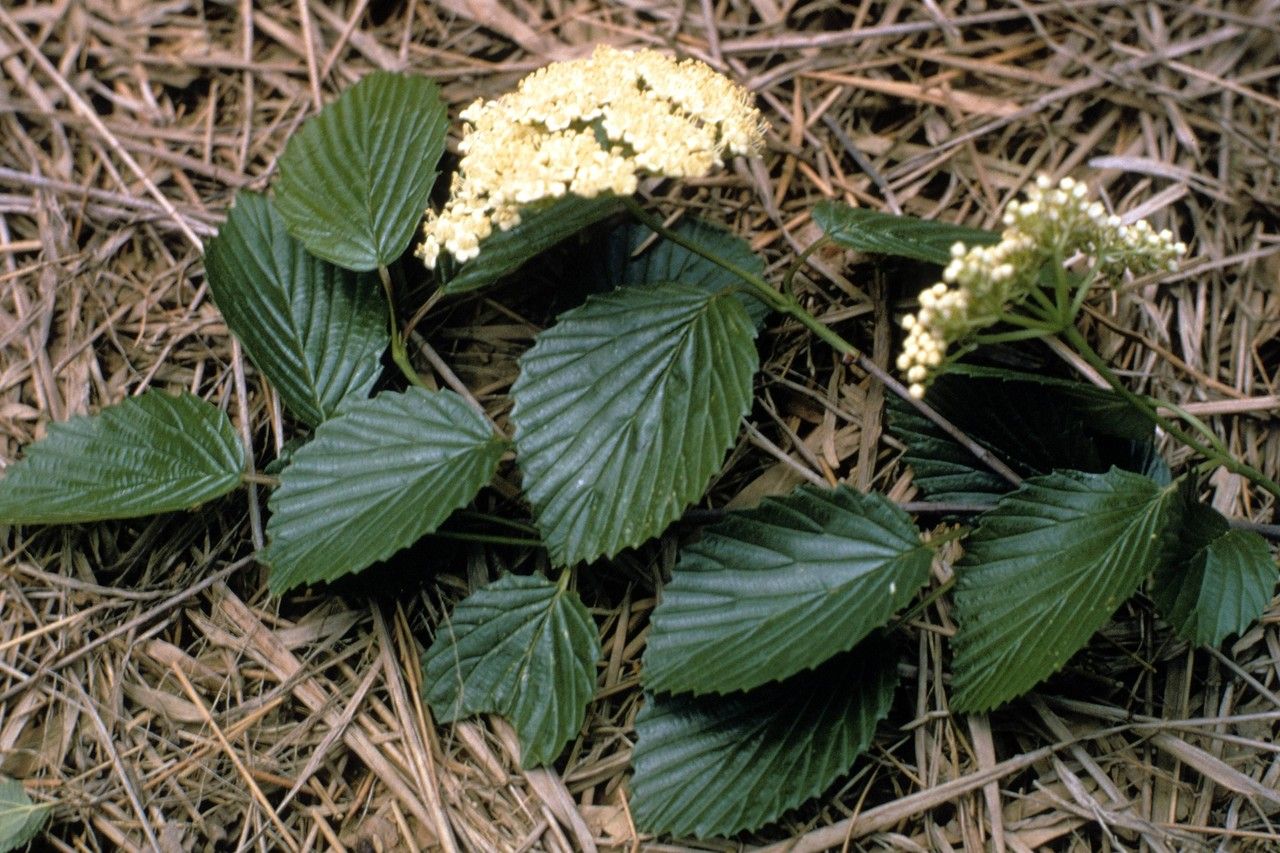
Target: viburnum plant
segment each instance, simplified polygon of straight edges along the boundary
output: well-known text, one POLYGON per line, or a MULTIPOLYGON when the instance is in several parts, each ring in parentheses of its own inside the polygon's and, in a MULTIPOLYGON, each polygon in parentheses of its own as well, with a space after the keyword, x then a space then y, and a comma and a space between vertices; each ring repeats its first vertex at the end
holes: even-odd
MULTIPOLYGON (((1082 335, 1077 322, 1089 298, 1137 276, 1174 268, 1187 247, 1143 222, 1124 223, 1076 181, 1040 179, 1006 209, 1003 234, 822 203, 811 212, 829 245, 941 267, 941 280, 920 293, 918 311, 903 318, 902 384, 804 308, 789 286, 807 251, 777 286, 744 240, 689 217, 672 226, 635 198, 641 179, 705 176, 728 158, 759 153, 765 127, 747 92, 701 63, 601 47, 589 58, 553 64, 527 77, 514 92, 464 109, 459 161, 442 208, 427 209, 446 139, 446 110, 429 80, 375 71, 307 122, 286 146, 272 196, 241 192, 206 255, 207 283, 231 330, 297 422, 298 447, 279 463, 263 555, 275 593, 356 573, 433 533, 478 495, 513 451, 534 525, 503 518, 487 540, 544 549, 552 574, 507 575, 465 597, 439 627, 423 659, 426 698, 440 721, 497 712, 515 724, 526 766, 553 762, 579 730, 596 687, 597 629, 568 571, 656 538, 704 495, 752 406, 758 333, 772 315, 784 314, 892 390, 890 421, 925 499, 983 511, 926 531, 884 495, 810 485, 722 515, 685 546, 653 612, 643 664, 644 705, 635 724, 631 810, 642 830, 717 837, 768 824, 847 773, 889 710, 899 677, 898 625, 948 593, 955 622, 950 709, 980 713, 1020 696, 1060 669, 1148 578, 1159 611, 1188 642, 1217 645, 1262 614, 1277 580, 1268 544, 1196 500, 1198 476, 1223 466, 1278 499, 1280 485, 1229 454, 1211 429, 1180 409, 1130 390, 1082 335), (400 325, 425 277, 438 301, 518 275, 525 263, 580 233, 596 236, 601 271, 591 293, 559 316, 520 359, 508 427, 493 421, 464 388, 429 389, 415 370, 400 325), (1052 337, 1079 353, 1110 390, 1058 376, 1018 342, 1052 337), (1153 449, 1158 433, 1197 451, 1203 463, 1175 478, 1153 449), (386 351, 399 373, 383 376, 386 351)), ((246 453, 225 413, 194 395, 149 391, 87 417, 52 426, 0 480, 0 524, 69 523, 191 509, 246 482, 246 453)))

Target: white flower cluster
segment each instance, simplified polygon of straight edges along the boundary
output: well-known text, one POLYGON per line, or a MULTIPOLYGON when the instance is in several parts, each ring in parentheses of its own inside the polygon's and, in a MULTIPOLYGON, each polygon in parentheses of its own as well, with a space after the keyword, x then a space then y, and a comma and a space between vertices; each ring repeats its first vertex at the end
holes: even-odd
POLYGON ((1084 183, 1065 176, 1055 188, 1047 176, 1041 174, 1027 192, 1025 202, 1010 202, 1003 218, 1004 226, 1032 237, 1037 245, 1049 250, 1059 246, 1064 259, 1075 252, 1083 253, 1111 272, 1127 269, 1136 274, 1164 269, 1175 270, 1180 257, 1186 253, 1185 243, 1175 241, 1168 229, 1156 232, 1145 219, 1125 226, 1117 215, 1108 215, 1101 203, 1090 199, 1084 183))
POLYGON ((1025 201, 1011 201, 1003 218, 1005 229, 996 245, 968 247, 959 242, 951 247, 951 259, 940 281, 920 293, 918 313, 903 317, 902 326, 908 333, 896 365, 907 377, 909 394, 918 399, 924 395, 928 380, 942 364, 948 346, 998 321, 1007 306, 1021 302, 1039 282, 1038 275, 1045 262, 1082 255, 1093 260, 1098 276, 1114 275, 1126 269, 1137 274, 1163 269, 1174 269, 1187 248, 1167 230, 1156 232, 1144 219, 1128 226, 1088 197, 1087 186, 1067 176, 1055 186, 1042 174, 1027 192, 1025 201))
POLYGON ((446 207, 438 214, 428 211, 418 255, 432 269, 443 250, 462 263, 478 255, 481 242, 496 228, 506 231, 521 221, 521 209, 570 194, 586 198, 604 194, 629 195, 636 190, 638 173, 675 177, 703 176, 728 156, 758 152, 763 142, 763 120, 746 91, 699 61, 677 61, 650 50, 627 52, 601 45, 590 58, 550 64, 523 79, 516 90, 492 101, 477 101, 462 112, 465 134, 459 146, 462 158, 446 207))

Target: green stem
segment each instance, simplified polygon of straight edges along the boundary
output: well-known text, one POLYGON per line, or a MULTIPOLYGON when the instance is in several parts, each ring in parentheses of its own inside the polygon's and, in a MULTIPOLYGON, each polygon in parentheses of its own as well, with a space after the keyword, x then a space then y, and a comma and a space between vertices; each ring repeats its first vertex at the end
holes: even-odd
POLYGON ((670 229, 657 217, 648 212, 633 197, 625 197, 624 204, 636 219, 659 235, 734 274, 747 286, 747 291, 773 309, 792 318, 910 404, 995 472, 1014 485, 1021 483, 1021 477, 930 406, 910 396, 906 388, 877 363, 807 311, 791 293, 781 293, 775 290, 761 277, 736 265, 670 229))
POLYGON ((908 623, 912 620, 919 617, 924 611, 948 592, 957 582, 954 576, 936 587, 924 598, 895 620, 888 626, 887 630, 892 631, 908 623))
POLYGON ((1058 318, 1061 312, 1058 305, 1047 297, 1041 287, 1037 284, 1031 288, 1028 295, 1031 301, 1035 303, 1040 309, 1040 315, 1047 318, 1058 318))
POLYGON ((1103 358, 1093 349, 1075 326, 1071 325, 1063 329, 1062 336, 1103 378, 1113 389, 1150 422, 1181 443, 1197 452, 1207 460, 1243 477, 1280 499, 1280 485, 1257 469, 1236 459, 1223 449, 1207 446, 1168 419, 1160 415, 1150 400, 1131 391, 1125 386, 1103 358))
POLYGON ((630 213, 641 223, 662 237, 708 260, 735 275, 747 285, 750 292, 775 310, 791 314, 789 308, 793 303, 802 312, 795 300, 775 290, 761 277, 709 251, 697 242, 689 239, 667 227, 660 219, 647 211, 632 197, 625 197, 623 200, 630 213))
POLYGON ((794 319, 842 354, 857 359, 862 355, 859 350, 804 309, 793 295, 775 290, 761 277, 715 254, 696 242, 688 239, 666 227, 659 218, 644 210, 634 198, 629 197, 624 200, 629 210, 640 222, 666 239, 691 251, 734 274, 746 284, 749 292, 773 309, 794 319))
POLYGON ((464 510, 457 511, 455 516, 467 518, 507 527, 521 532, 535 535, 538 533, 537 528, 532 525, 499 515, 473 510, 464 510))
POLYGON ((800 253, 783 278, 781 289, 784 293, 794 294, 793 282, 794 278, 805 265, 810 257, 821 248, 835 242, 828 236, 824 235, 800 253))
POLYGON ((408 355, 404 340, 399 327, 394 296, 394 291, 389 270, 385 265, 379 265, 378 272, 387 300, 390 342, 392 359, 405 377, 411 384, 424 388, 428 387, 414 369, 408 355))
POLYGON ((1067 317, 1066 322, 1074 325, 1076 318, 1079 314, 1096 277, 1099 267, 1095 266, 1090 274, 1082 276, 1073 296, 1067 317))
POLYGON ((1164 401, 1148 399, 1157 409, 1162 407, 1168 409, 1202 435, 1216 451, 1225 455, 1229 455, 1229 451, 1207 424, 1195 415, 1174 404, 1164 401))
POLYGON ((978 344, 987 345, 1015 342, 1034 339, 1041 339, 1053 332, 1040 327, 1029 326, 1025 328, 1013 331, 974 336, 973 341, 978 344))
POLYGON ((438 529, 430 535, 440 538, 479 543, 533 547, 544 547, 542 540, 535 539, 459 531, 438 529))
POLYGON ((931 535, 927 542, 927 546, 936 551, 940 550, 942 546, 952 541, 962 539, 970 533, 971 529, 963 525, 958 525, 941 533, 936 533, 931 535))
POLYGON ((1053 274, 1056 310, 1059 320, 1064 326, 1075 319, 1068 316, 1069 307, 1071 300, 1071 291, 1064 259, 1060 248, 1055 248, 1050 262, 1052 266, 1053 274))
POLYGON ((858 359, 863 356, 859 350, 807 311, 790 292, 783 293, 774 289, 761 277, 708 250, 697 242, 690 240, 670 229, 657 217, 644 210, 634 198, 628 197, 625 202, 629 210, 640 222, 666 239, 703 257, 735 275, 746 284, 750 293, 774 310, 791 317, 843 355, 858 359))

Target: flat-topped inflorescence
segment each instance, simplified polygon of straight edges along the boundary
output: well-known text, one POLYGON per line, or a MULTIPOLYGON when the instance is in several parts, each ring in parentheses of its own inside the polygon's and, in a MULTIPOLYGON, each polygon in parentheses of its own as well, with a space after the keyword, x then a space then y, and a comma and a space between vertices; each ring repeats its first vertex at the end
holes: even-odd
POLYGON ((1114 277, 1127 270, 1136 275, 1175 267, 1187 248, 1167 230, 1156 232, 1144 219, 1125 226, 1117 216, 1107 214, 1101 203, 1089 199, 1086 185, 1066 176, 1055 187, 1047 176, 1041 175, 1026 193, 1026 200, 1010 202, 1003 218, 1005 229, 998 244, 969 247, 958 241, 951 249, 951 260, 944 270, 942 280, 923 290, 919 297, 920 311, 903 317, 902 324, 908 335, 896 365, 907 377, 909 394, 918 399, 924 395, 929 380, 943 364, 947 348, 1008 317, 1006 310, 1023 302, 1041 284, 1040 273, 1046 263, 1064 263, 1077 260, 1090 264, 1093 277, 1114 277))
POLYGON ((438 214, 428 210, 423 241, 416 253, 433 269, 443 250, 462 263, 478 255, 481 243, 494 229, 507 230, 521 222, 521 210, 571 194, 589 199, 606 193, 623 196, 636 192, 638 174, 678 177, 703 176, 729 156, 757 153, 763 144, 763 120, 747 91, 697 60, 677 61, 651 50, 628 52, 601 45, 590 58, 553 63, 524 78, 516 90, 491 101, 478 100, 463 111, 464 135, 458 149, 463 155, 447 204, 438 214))

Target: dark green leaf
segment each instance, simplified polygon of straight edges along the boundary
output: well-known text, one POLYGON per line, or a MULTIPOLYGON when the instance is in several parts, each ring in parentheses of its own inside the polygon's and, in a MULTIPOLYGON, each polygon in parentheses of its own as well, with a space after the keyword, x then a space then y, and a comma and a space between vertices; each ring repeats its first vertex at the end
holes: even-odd
POLYGON ((537 344, 521 359, 521 373, 512 390, 517 451, 526 490, 553 562, 560 566, 611 555, 659 534, 692 501, 700 497, 736 436, 740 420, 749 407, 757 358, 752 324, 741 304, 728 293, 711 293, 691 285, 669 284, 647 288, 628 288, 592 297, 538 336, 537 344))
POLYGON ((1152 588, 1154 598, 1162 614, 1175 628, 1180 636, 1196 645, 1217 646, 1229 635, 1240 634, 1262 615, 1274 592, 1278 576, 1276 563, 1266 542, 1257 533, 1241 530, 1230 530, 1226 519, 1210 507, 1197 503, 1190 506, 1179 528, 1179 558, 1167 562, 1157 570, 1152 588))
MULTIPOLYGON (((1112 420, 1116 395, 1083 384, 1046 377, 1036 381, 1011 378, 1006 371, 958 365, 956 370, 938 377, 928 391, 925 400, 947 419, 1023 477, 1064 469, 1101 473, 1112 466, 1159 475, 1161 462, 1150 449, 1151 426, 1144 422, 1135 436, 1124 419, 1112 420)), ((902 400, 888 400, 890 430, 908 447, 902 459, 913 467, 915 483, 929 500, 983 502, 1008 491, 1009 485, 942 430, 902 400)))
POLYGON ((580 727, 595 689, 595 664, 600 652, 595 625, 578 596, 542 578, 509 575, 460 601, 424 656, 424 692, 439 722, 451 722, 476 713, 498 713, 509 719, 518 731, 524 767, 551 763, 580 727))
POLYGON ((48 817, 51 807, 46 804, 34 804, 26 793, 22 784, 16 780, 0 777, 0 853, 7 853, 22 847, 32 840, 41 829, 48 817))
POLYGON ((1179 526, 1161 571, 1181 574, 1184 566, 1188 564, 1212 542, 1227 533, 1231 529, 1228 520, 1215 509, 1196 500, 1191 488, 1184 488, 1182 494, 1184 507, 1179 526))
POLYGON ((314 255, 351 270, 364 271, 392 263, 404 252, 421 220, 444 146, 448 115, 436 85, 425 78, 375 70, 305 123, 290 139, 279 161, 280 174, 276 187, 276 204, 291 233, 314 255))
POLYGON ((979 379, 1001 380, 1012 383, 1012 393, 1020 393, 1028 384, 1045 388, 1070 408, 1073 414, 1083 419, 1090 433, 1137 441, 1149 440, 1153 431, 1152 424, 1121 396, 1113 391, 1085 383, 1045 374, 963 363, 958 363, 947 367, 948 373, 979 379))
MULTIPOLYGON (((597 291, 605 291, 624 286, 650 286, 670 282, 692 285, 713 292, 734 290, 756 326, 760 327, 771 311, 765 303, 746 292, 740 276, 665 238, 655 239, 636 256, 636 252, 655 233, 637 223, 629 223, 614 229, 605 243, 605 255, 597 291)), ((765 264, 745 240, 723 229, 694 218, 684 218, 672 227, 679 236, 706 248, 710 253, 726 260, 748 273, 763 277, 765 264)))
POLYGON ((914 485, 920 490, 924 499, 936 501, 985 504, 1011 489, 1009 482, 988 468, 967 449, 906 403, 894 397, 887 397, 886 408, 890 433, 906 446, 901 460, 912 468, 914 485))
POLYGON ((270 588, 278 593, 300 584, 326 581, 364 569, 438 528, 454 510, 468 503, 491 478, 505 446, 486 421, 453 392, 411 388, 404 393, 384 392, 375 398, 350 404, 342 414, 319 425, 313 440, 296 451, 269 503, 272 513, 267 530, 271 540, 265 557, 271 566, 270 588))
MULTIPOLYGON (((1062 403, 1057 395, 1035 386, 1014 385, 997 380, 981 380, 945 373, 928 389, 926 401, 969 436, 1024 477, 1063 468, 1096 472, 1106 469, 1094 441, 1086 432, 1083 418, 1062 403)), ((1010 485, 929 420, 902 401, 889 400, 890 429, 908 446, 903 458, 915 471, 915 483, 929 499, 945 501, 989 501, 992 496, 1008 492, 1010 485)))
POLYGON ((1149 477, 1159 485, 1164 486, 1169 485, 1174 479, 1168 463, 1160 456, 1158 449, 1153 440, 1129 441, 1120 439, 1116 445, 1109 447, 1106 441, 1100 441, 1104 457, 1114 460, 1116 467, 1149 477))
POLYGON ((245 465, 245 453, 227 416, 214 406, 186 392, 175 397, 159 391, 150 391, 101 410, 98 414, 49 425, 48 436, 28 447, 25 458, 12 465, 0 480, 0 524, 55 524, 135 517, 191 508, 220 496, 239 485, 245 465))
POLYGON ((1178 500, 1176 485, 1162 488, 1147 477, 1114 469, 1105 474, 1061 472, 1030 479, 983 516, 967 541, 967 553, 957 571, 953 709, 960 711, 988 710, 1022 694, 1063 666, 1160 562, 1178 500))
POLYGON ((809 669, 854 646, 909 601, 928 578, 932 552, 922 544, 917 530, 907 515, 879 494, 862 495, 844 485, 833 491, 806 486, 781 499, 767 499, 756 509, 732 512, 706 531, 701 541, 685 549, 653 615, 645 659, 646 686, 652 691, 700 694, 748 689, 809 669))
POLYGON ((508 231, 496 231, 482 242, 479 256, 451 270, 448 261, 442 253, 443 293, 457 294, 487 286, 514 272, 529 260, 587 227, 623 209, 617 197, 605 196, 590 198, 566 196, 545 207, 522 211, 522 221, 508 231))
POLYGON ((850 206, 835 201, 821 201, 813 210, 813 220, 831 239, 844 248, 869 253, 901 257, 941 265, 949 263, 951 246, 958 241, 968 246, 994 244, 1001 238, 998 233, 935 221, 884 213, 850 206))
POLYGON ((729 835, 775 821, 786 811, 819 794, 850 769, 856 757, 870 745, 877 723, 888 713, 897 679, 897 658, 875 638, 813 670, 747 693, 727 696, 646 696, 646 703, 637 718, 631 808, 641 831, 703 837, 729 835))
POLYGON ((207 275, 212 295, 230 327, 258 369, 271 381, 288 409, 312 427, 334 414, 346 398, 364 399, 381 371, 380 358, 388 343, 386 306, 378 280, 366 274, 355 274, 311 256, 286 230, 283 220, 265 197, 241 191, 217 237, 209 244, 206 254, 207 275))

